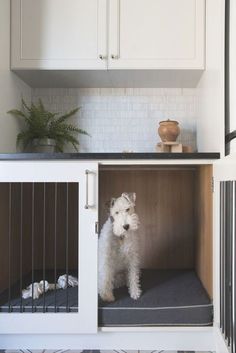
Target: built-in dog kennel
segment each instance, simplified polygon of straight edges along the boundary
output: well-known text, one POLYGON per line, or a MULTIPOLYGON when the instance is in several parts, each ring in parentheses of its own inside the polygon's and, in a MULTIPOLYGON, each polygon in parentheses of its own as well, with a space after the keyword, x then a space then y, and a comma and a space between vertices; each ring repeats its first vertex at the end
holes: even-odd
POLYGON ((191 165, 177 166, 126 166, 109 165, 100 167, 99 187, 100 213, 99 219, 100 226, 104 223, 108 215, 106 203, 110 198, 119 196, 124 192, 137 192, 136 210, 141 222, 138 232, 140 239, 142 277, 141 275, 142 296, 136 301, 130 298, 126 286, 115 290, 115 302, 110 303, 99 301, 99 326, 141 326, 168 325, 203 326, 212 325, 213 319, 212 288, 212 167, 208 165, 195 166, 191 165))
MULTIPOLYGON (((117 197, 124 192, 137 192, 136 208, 141 224, 137 234, 140 238, 142 277, 141 275, 142 296, 136 301, 130 298, 126 287, 115 290, 116 302, 106 303, 99 300, 98 312, 99 326, 200 325, 211 325, 213 320, 212 291, 212 167, 208 165, 137 165, 99 165, 99 224, 100 230, 108 215, 107 202, 113 197, 117 197)), ((79 192, 78 183, 0 183, 0 235, 0 312, 17 313, 37 313, 78 312, 78 287, 69 286, 69 276, 78 277, 78 258, 79 192), (32 283, 41 281, 42 294, 37 298, 22 298, 22 291, 32 283), (65 289, 56 289, 59 277, 64 275, 65 289), (45 291, 47 282, 55 286, 51 290, 45 291)))
POLYGON ((70 275, 78 279, 78 183, 0 183, 0 193, 1 197, 0 208, 0 298, 0 312, 18 313, 25 312, 78 312, 78 287, 70 287, 70 275), (36 287, 31 290, 32 297, 26 299, 22 298, 22 290, 26 288, 32 283, 39 283, 41 280, 41 295, 34 299, 36 287), (61 275, 64 282, 63 289, 59 290, 55 289, 58 285, 58 279, 61 275), (53 290, 47 290, 47 282, 54 286, 53 290))

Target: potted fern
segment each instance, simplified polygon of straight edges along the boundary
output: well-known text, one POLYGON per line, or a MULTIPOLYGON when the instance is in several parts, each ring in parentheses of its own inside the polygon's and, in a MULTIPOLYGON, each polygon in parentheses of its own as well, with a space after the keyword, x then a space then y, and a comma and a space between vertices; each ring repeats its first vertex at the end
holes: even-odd
POLYGON ((67 120, 78 112, 80 108, 76 108, 62 115, 58 113, 53 113, 45 109, 45 108, 40 98, 37 104, 32 103, 29 107, 22 98, 22 110, 12 109, 8 113, 20 118, 25 122, 25 127, 17 136, 17 145, 22 145, 23 150, 31 149, 35 152, 63 152, 64 146, 69 143, 73 146, 76 151, 78 151, 79 141, 76 135, 79 134, 89 135, 86 131, 82 130, 78 126, 68 123, 67 120))

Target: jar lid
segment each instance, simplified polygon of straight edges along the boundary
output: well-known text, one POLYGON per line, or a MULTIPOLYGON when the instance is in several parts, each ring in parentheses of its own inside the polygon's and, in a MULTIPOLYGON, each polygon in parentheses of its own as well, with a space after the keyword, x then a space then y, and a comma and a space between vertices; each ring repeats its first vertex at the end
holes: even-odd
POLYGON ((166 119, 168 120, 160 121, 159 124, 166 123, 172 123, 179 124, 179 122, 174 120, 166 119))

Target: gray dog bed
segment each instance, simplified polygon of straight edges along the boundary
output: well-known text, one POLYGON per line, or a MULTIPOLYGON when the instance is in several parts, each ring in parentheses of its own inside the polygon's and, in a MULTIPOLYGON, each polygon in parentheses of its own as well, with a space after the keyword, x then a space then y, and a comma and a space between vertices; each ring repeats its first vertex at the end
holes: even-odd
POLYGON ((193 270, 143 270, 141 280, 143 293, 139 300, 136 301, 130 298, 126 287, 115 290, 115 295, 116 301, 112 303, 99 302, 99 326, 161 326, 165 325, 176 326, 182 325, 191 326, 205 326, 212 325, 213 319, 213 306, 205 290, 197 276, 193 270))

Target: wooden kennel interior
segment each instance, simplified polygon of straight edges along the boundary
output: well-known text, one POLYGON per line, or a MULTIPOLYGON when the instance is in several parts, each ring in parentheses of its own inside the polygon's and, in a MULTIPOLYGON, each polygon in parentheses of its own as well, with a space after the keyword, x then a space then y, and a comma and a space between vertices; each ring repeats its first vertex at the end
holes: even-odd
POLYGON ((124 192, 135 192, 137 197, 136 202, 136 210, 141 222, 137 235, 140 241, 141 279, 142 294, 138 300, 134 300, 130 297, 126 287, 119 288, 114 290, 115 302, 109 303, 100 300, 98 310, 98 324, 103 327, 126 326, 209 326, 213 325, 212 252, 212 166, 208 165, 131 165, 100 166, 99 181, 99 222, 101 226, 108 217, 107 201, 114 197, 118 197, 124 192))
POLYGON ((99 178, 99 205, 100 215, 99 224, 103 224, 107 217, 108 211, 106 204, 111 197, 118 197, 123 192, 136 192, 136 210, 139 216, 141 223, 138 233, 140 240, 141 267, 145 269, 194 269, 210 298, 212 298, 212 194, 212 165, 156 166, 152 165, 146 166, 109 165, 100 167, 99 178))

